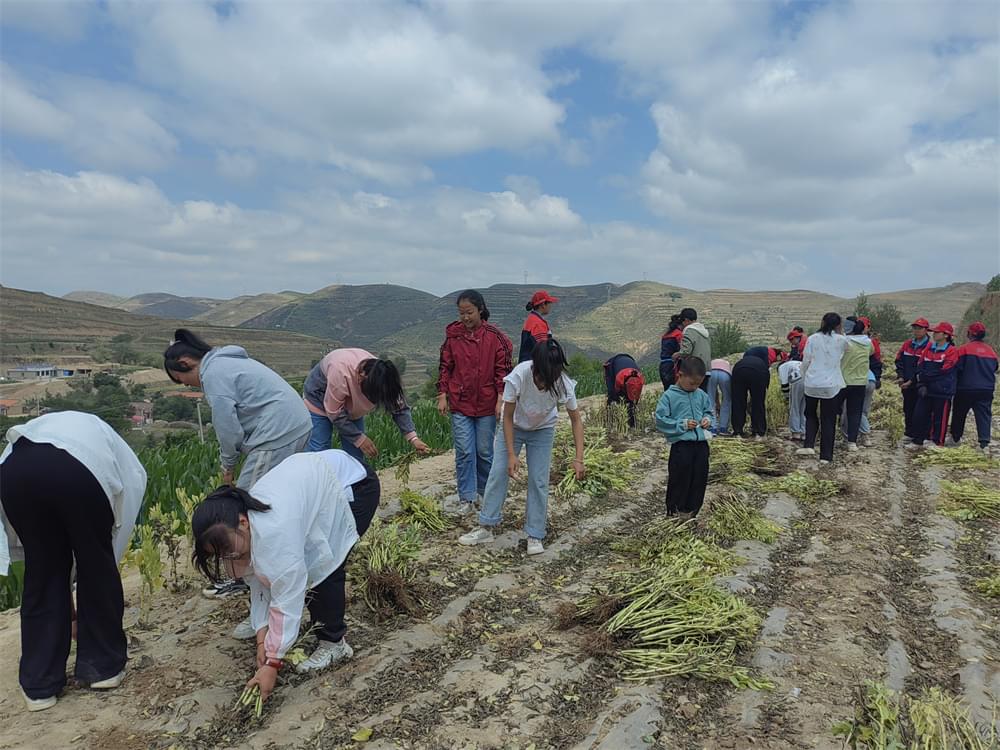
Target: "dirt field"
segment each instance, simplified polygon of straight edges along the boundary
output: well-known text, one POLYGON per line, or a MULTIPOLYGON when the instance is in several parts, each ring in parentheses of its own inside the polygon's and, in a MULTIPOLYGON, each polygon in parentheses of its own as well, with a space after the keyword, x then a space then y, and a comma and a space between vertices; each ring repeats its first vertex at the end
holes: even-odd
MULTIPOLYGON (((741 660, 776 686, 767 692, 693 679, 673 679, 641 683, 624 681, 614 655, 589 656, 583 630, 555 628, 556 606, 586 592, 612 562, 611 542, 641 533, 642 524, 662 515, 666 469, 661 438, 649 434, 633 441, 644 455, 633 490, 593 500, 553 501, 546 554, 527 559, 522 535, 523 495, 510 499, 502 532, 494 544, 467 549, 454 543, 460 529, 425 538, 422 555, 424 616, 377 623, 358 596, 350 604, 348 639, 356 650, 353 661, 314 676, 284 675, 260 722, 233 722, 230 707, 252 670, 253 646, 226 637, 246 610, 243 601, 214 603, 191 591, 158 595, 149 630, 136 626, 137 576, 126 575, 130 652, 129 674, 121 689, 101 694, 70 687, 52 711, 26 714, 16 687, 19 629, 16 611, 0 614, 0 748, 397 748, 740 748, 840 748, 830 725, 852 715, 852 690, 864 679, 879 679, 910 693, 935 684, 962 696, 978 722, 989 722, 992 704, 1000 697, 1000 600, 983 598, 970 583, 987 559, 1000 560, 998 524, 956 521, 935 513, 936 487, 944 472, 922 468, 877 432, 871 448, 847 455, 840 444, 834 465, 821 469, 814 460, 795 461, 792 443, 769 437, 768 448, 783 464, 838 481, 844 490, 830 501, 802 502, 782 493, 761 498, 765 514, 786 528, 776 543, 736 542, 735 551, 747 562, 721 584, 741 593, 765 618, 756 643, 741 660), (373 730, 366 743, 351 738, 363 729, 373 730)), ((453 458, 444 454, 414 464, 410 486, 426 493, 453 493, 453 458)), ((398 484, 386 473, 380 516, 396 513, 398 484)), ((711 485, 704 517, 720 487, 711 485)), ((998 473, 979 474, 995 485, 998 473)))

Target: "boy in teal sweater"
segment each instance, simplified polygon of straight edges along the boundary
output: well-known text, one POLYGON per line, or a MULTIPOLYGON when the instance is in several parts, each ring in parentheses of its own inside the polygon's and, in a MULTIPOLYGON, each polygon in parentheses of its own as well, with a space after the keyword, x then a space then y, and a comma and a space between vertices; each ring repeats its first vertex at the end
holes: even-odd
POLYGON ((713 424, 714 410, 708 395, 699 388, 706 375, 705 365, 698 357, 682 356, 678 361, 678 373, 675 383, 664 392, 658 403, 655 414, 656 428, 665 435, 671 446, 668 465, 668 481, 666 493, 667 514, 688 518, 695 516, 702 506, 708 480, 711 428, 713 424))

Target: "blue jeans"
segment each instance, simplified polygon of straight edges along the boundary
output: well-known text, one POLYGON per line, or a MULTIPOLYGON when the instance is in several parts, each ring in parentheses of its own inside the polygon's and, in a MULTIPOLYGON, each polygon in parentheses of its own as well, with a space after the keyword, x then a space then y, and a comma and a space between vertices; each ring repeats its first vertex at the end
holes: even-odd
MULTIPOLYGON (((525 449, 528 479, 526 513, 524 529, 528 536, 537 539, 544 539, 546 532, 547 506, 550 469, 554 436, 554 427, 531 431, 515 427, 513 439, 515 455, 519 456, 523 445, 525 449)), ((507 494, 508 484, 508 463, 503 424, 496 431, 493 463, 485 489, 483 504, 479 517, 480 524, 485 527, 498 526, 501 521, 501 510, 507 494)))
POLYGON ((486 486, 493 460, 496 419, 494 415, 470 417, 452 411, 451 418, 459 499, 465 502, 475 502, 477 495, 484 496, 486 486))
POLYGON ((731 375, 723 370, 712 369, 708 378, 708 394, 715 413, 715 408, 717 392, 721 393, 721 404, 716 414, 716 432, 725 433, 729 431, 732 404, 731 391, 731 375))
MULTIPOLYGON (((308 452, 317 452, 327 450, 331 448, 333 425, 332 421, 327 417, 310 412, 312 423, 312 430, 306 450, 308 452)), ((350 441, 341 440, 341 447, 347 454, 366 464, 366 459, 362 451, 350 441)), ((353 423, 363 434, 365 426, 364 417, 352 421, 353 423)))

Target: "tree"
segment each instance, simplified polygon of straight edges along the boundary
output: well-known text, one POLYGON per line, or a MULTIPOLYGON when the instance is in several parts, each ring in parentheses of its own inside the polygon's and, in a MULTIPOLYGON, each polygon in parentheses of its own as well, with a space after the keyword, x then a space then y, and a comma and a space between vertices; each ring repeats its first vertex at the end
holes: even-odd
POLYGON ((869 297, 862 289, 855 299, 854 308, 854 315, 857 317, 865 317, 872 318, 874 314, 869 297))
POLYGON ((674 291, 668 294, 669 298, 674 301, 676 301, 682 298, 682 294, 678 292, 674 291))
POLYGON ((998 274, 993 276, 987 284, 987 292, 995 292, 1000 291, 1000 274, 998 274))
POLYGON ((870 317, 871 331, 885 341, 903 341, 908 337, 909 327, 900 310, 894 305, 890 303, 881 303, 866 317, 870 317))
POLYGON ((747 348, 747 343, 739 326, 735 321, 725 320, 710 330, 712 356, 720 358, 743 351, 747 348))

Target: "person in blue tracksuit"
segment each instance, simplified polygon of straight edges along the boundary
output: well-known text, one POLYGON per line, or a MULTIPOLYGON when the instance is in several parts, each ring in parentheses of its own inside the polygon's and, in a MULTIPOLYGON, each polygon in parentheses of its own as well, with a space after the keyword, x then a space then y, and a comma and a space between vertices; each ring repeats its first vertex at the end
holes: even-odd
POLYGON ((923 351, 930 343, 928 332, 930 325, 926 318, 918 318, 911 324, 912 338, 906 341, 898 352, 895 361, 895 367, 898 383, 901 389, 903 403, 904 425, 904 442, 911 442, 915 436, 913 416, 916 404, 919 398, 915 379, 921 355, 923 351))
POLYGON ((930 329, 934 340, 922 351, 915 378, 919 398, 914 411, 914 438, 908 449, 919 449, 929 437, 938 446, 943 446, 948 425, 951 402, 955 395, 957 386, 958 351, 953 342, 954 328, 949 322, 943 321, 930 329))
POLYGON ((985 341, 986 329, 981 321, 971 323, 967 330, 967 343, 958 348, 957 379, 957 388, 954 400, 951 427, 952 441, 957 445, 963 436, 968 410, 973 410, 980 449, 986 449, 990 443, 991 410, 998 368, 998 355, 985 341))
POLYGON ((667 514, 690 518, 697 514, 702 506, 707 486, 710 454, 708 441, 712 438, 714 408, 708 396, 700 387, 706 375, 705 364, 700 358, 688 355, 677 359, 677 381, 666 390, 659 400, 655 414, 656 428, 665 435, 670 445, 668 464, 668 483, 666 493, 667 514))

